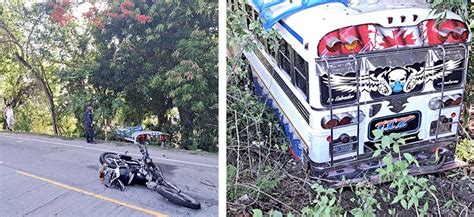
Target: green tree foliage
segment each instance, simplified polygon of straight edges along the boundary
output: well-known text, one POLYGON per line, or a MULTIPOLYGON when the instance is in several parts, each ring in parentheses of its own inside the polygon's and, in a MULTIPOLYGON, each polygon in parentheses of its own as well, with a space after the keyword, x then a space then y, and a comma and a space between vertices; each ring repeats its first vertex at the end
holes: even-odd
MULTIPOLYGON (((42 103, 24 104, 14 110, 22 110, 32 118, 44 115, 30 110, 34 108, 43 108, 44 102, 50 107, 54 107, 54 112, 50 109, 52 120, 46 123, 58 126, 52 131, 67 136, 82 136, 83 132, 82 121, 85 103, 92 102, 94 106, 95 129, 98 137, 107 138, 111 125, 143 125, 145 120, 149 128, 167 132, 174 131, 184 148, 214 151, 217 147, 217 1, 198 1, 190 0, 182 1, 128 0, 126 1, 88 1, 84 3, 71 3, 67 0, 60 3, 36 3, 26 7, 21 1, 2 6, 1 35, 8 36, 7 40, 0 41, 0 49, 17 50, 20 55, 27 54, 26 62, 31 65, 31 69, 16 57, 3 51, 0 57, 0 82, 10 84, 0 89, 1 96, 10 101, 15 98, 32 98, 31 91, 23 93, 20 86, 26 86, 28 90, 43 90, 42 103), (15 86, 15 81, 35 78, 34 85, 22 82, 15 86), (85 12, 77 17, 77 12, 82 8, 86 8, 85 12), (40 31, 28 29, 36 23, 40 31), (35 72, 41 72, 40 76, 35 76, 35 72), (17 41, 10 41, 13 35, 17 41)), ((21 130, 38 132, 32 128, 33 123, 17 123, 21 130)))
MULTIPOLYGON (((18 72, 34 79, 36 84, 41 88, 45 97, 50 115, 52 130, 54 134, 58 134, 58 126, 56 97, 59 92, 56 85, 57 73, 67 59, 71 58, 74 54, 70 41, 71 37, 76 34, 77 28, 73 25, 64 26, 61 29, 50 15, 54 9, 46 4, 34 4, 30 7, 26 7, 18 1, 14 1, 6 3, 0 21, 0 28, 2 32, 2 41, 3 59, 14 64, 20 65, 21 69, 18 72)), ((63 10, 68 10, 68 6, 64 6, 63 10)))
POLYGON ((182 61, 171 70, 166 73, 165 87, 171 90, 170 95, 173 104, 177 106, 180 114, 182 130, 185 144, 192 149, 201 147, 207 150, 215 150, 217 142, 216 138, 208 135, 217 135, 217 119, 218 101, 217 94, 209 94, 209 92, 214 93, 218 91, 217 74, 212 72, 217 71, 217 41, 215 36, 210 36, 204 31, 197 30, 192 32, 190 38, 182 40, 178 43, 177 49, 173 57, 182 61))
POLYGON ((183 140, 184 147, 192 149, 201 148, 207 150, 215 150, 217 130, 217 31, 217 1, 205 2, 191 0, 189 1, 149 1, 115 2, 110 4, 108 10, 91 17, 100 19, 93 35, 97 40, 97 49, 100 54, 97 59, 98 67, 91 76, 91 83, 97 88, 113 95, 121 92, 125 102, 126 121, 132 123, 139 123, 148 115, 155 115, 158 119, 158 128, 170 127, 170 118, 166 116, 173 107, 178 108, 180 123, 179 127, 183 140))

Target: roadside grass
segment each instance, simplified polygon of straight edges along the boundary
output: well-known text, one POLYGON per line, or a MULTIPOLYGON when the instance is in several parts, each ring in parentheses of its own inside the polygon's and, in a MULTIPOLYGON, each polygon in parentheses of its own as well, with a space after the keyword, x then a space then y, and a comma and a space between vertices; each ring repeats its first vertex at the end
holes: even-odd
POLYGON ((465 138, 461 140, 460 141, 457 145, 456 154, 457 158, 466 162, 473 166, 474 162, 474 141, 467 138, 465 138))
POLYGON ((227 185, 227 196, 230 201, 236 201, 245 203, 253 198, 257 200, 260 196, 260 194, 269 194, 276 190, 276 188, 280 185, 283 178, 282 177, 279 170, 275 170, 268 165, 266 169, 260 174, 256 176, 252 176, 252 174, 249 170, 245 171, 239 172, 236 167, 232 165, 227 165, 227 180, 239 180, 236 185, 227 185))
MULTIPOLYGON (((77 138, 69 137, 57 135, 54 135, 42 133, 27 132, 23 131, 7 131, 9 130, 0 129, 0 133, 7 133, 12 134, 25 135, 42 136, 50 138, 58 138, 64 140, 74 140, 79 139, 77 138)), ((82 138, 78 138, 80 139, 82 139, 82 138)), ((84 138, 85 140, 85 137, 84 138)))

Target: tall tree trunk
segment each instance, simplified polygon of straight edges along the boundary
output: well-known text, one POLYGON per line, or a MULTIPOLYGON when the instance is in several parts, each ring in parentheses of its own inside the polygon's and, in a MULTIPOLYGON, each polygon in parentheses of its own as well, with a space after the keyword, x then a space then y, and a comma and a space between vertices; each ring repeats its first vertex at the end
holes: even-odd
POLYGON ((181 129, 182 138, 182 142, 183 144, 186 149, 190 149, 190 147, 194 145, 192 140, 193 134, 193 121, 194 117, 193 113, 189 111, 189 108, 182 107, 178 107, 181 129))
POLYGON ((172 100, 170 99, 166 99, 165 101, 164 99, 164 103, 162 106, 158 107, 155 108, 155 113, 158 119, 158 130, 160 131, 163 129, 170 129, 171 123, 167 116, 167 114, 172 107, 172 100))
POLYGON ((104 134, 104 140, 107 141, 108 141, 108 135, 109 123, 107 118, 104 118, 104 124, 103 128, 104 134))
POLYGON ((52 127, 55 135, 59 135, 58 131, 57 118, 56 109, 54 103, 54 98, 51 92, 47 91, 49 92, 46 92, 48 98, 48 102, 50 109, 51 118, 52 122, 52 127))
POLYGON ((158 122, 158 130, 161 131, 161 129, 166 128, 168 124, 168 120, 166 116, 166 111, 162 111, 157 114, 158 122))
POLYGON ((53 131, 55 135, 59 135, 58 131, 57 118, 56 109, 54 103, 54 96, 52 91, 45 77, 40 75, 44 75, 45 73, 34 69, 31 64, 30 64, 17 52, 15 52, 16 57, 22 65, 30 71, 39 82, 48 100, 47 100, 51 116, 52 121, 52 125, 53 131))

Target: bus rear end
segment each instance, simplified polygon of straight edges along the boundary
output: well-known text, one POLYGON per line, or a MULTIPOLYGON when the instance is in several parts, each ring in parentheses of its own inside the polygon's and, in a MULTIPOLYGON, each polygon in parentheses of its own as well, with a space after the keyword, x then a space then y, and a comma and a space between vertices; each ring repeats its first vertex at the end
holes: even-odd
MULTIPOLYGON (((375 130, 387 135, 398 133, 406 143, 399 148, 402 153, 411 153, 420 163, 424 172, 446 169, 456 166, 454 156, 467 72, 468 54, 467 42, 470 34, 467 25, 460 20, 454 19, 441 20, 427 19, 420 21, 417 25, 389 27, 371 23, 345 27, 328 33, 319 42, 315 68, 317 76, 316 89, 319 93, 319 100, 314 100, 311 120, 313 131, 309 156, 311 169, 316 175, 339 180, 343 175, 351 179, 383 165, 379 157, 372 157, 377 148, 375 144, 380 143, 380 138, 373 134, 375 130), (327 147, 326 151, 320 147, 327 147)), ((406 10, 397 17, 387 17, 388 23, 392 19, 417 19, 417 17, 408 17, 406 10)))
POLYGON ((254 41, 259 47, 251 51, 244 51, 254 83, 256 95, 274 111, 290 144, 290 153, 315 175, 326 179, 359 178, 384 165, 380 156, 373 156, 381 139, 375 133, 389 136, 394 133, 405 140, 400 147, 401 153, 410 153, 420 162, 423 172, 431 172, 456 167, 454 154, 467 72, 468 52, 467 46, 471 35, 468 27, 458 15, 447 11, 444 19, 437 19, 428 4, 423 0, 411 1, 406 0, 344 1, 255 1, 250 4, 239 3, 235 6, 245 10, 249 18, 261 21, 265 29, 273 28, 281 37, 278 48, 274 49, 266 40, 255 36, 254 41))

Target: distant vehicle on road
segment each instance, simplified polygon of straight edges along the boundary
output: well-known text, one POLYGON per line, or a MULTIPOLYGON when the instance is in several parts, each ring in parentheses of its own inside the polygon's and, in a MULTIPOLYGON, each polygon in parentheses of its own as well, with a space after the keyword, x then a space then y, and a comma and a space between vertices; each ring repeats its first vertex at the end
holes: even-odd
POLYGON ((138 138, 142 136, 146 136, 146 135, 150 136, 152 141, 159 141, 161 145, 164 145, 170 142, 171 138, 170 134, 157 131, 143 130, 145 129, 141 126, 132 126, 130 127, 126 126, 124 127, 119 126, 113 127, 112 126, 112 130, 115 135, 116 139, 121 140, 122 140, 138 144, 138 138))

